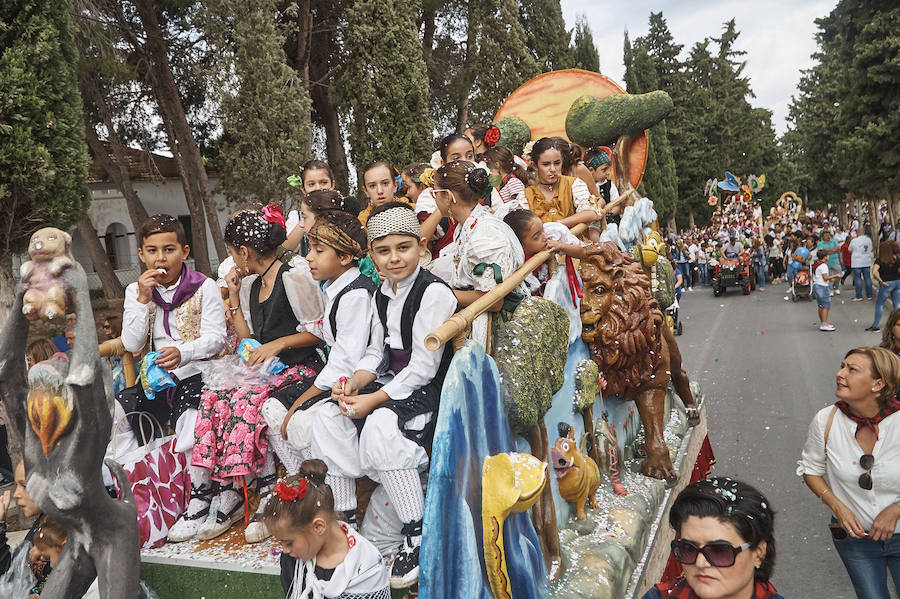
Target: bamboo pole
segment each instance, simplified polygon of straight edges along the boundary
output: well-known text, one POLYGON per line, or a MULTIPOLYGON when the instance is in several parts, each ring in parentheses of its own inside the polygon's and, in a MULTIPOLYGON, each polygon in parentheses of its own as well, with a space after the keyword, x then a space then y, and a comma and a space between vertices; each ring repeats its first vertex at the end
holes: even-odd
MULTIPOLYGON (((505 280, 496 287, 465 308, 456 313, 435 330, 426 336, 425 345, 430 351, 435 351, 459 334, 467 329, 475 319, 512 291, 533 271, 552 256, 552 252, 547 249, 536 254, 505 280)), ((587 225, 583 223, 571 228, 572 234, 578 236, 587 229, 587 225)))
POLYGON ((126 351, 120 337, 105 341, 99 344, 99 353, 101 357, 106 357, 119 356, 122 362, 124 374, 127 386, 133 386, 136 381, 136 376, 134 356, 131 352, 126 351))

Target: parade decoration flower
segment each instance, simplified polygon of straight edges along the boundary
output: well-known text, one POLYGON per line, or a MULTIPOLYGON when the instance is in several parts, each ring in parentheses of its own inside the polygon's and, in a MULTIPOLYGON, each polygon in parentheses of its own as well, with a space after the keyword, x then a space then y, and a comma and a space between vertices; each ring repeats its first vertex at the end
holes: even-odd
POLYGON ((718 200, 717 200, 716 196, 712 195, 708 198, 708 203, 711 207, 716 205, 718 200))
POLYGON ((485 133, 483 139, 484 142, 487 146, 492 147, 499 141, 500 137, 500 130, 496 125, 492 125, 485 133))
POLYGON ((426 186, 430 187, 434 185, 434 178, 436 173, 436 169, 430 167, 427 168, 421 173, 413 178, 413 180, 426 186))
POLYGON ((306 496, 308 489, 306 478, 300 478, 296 485, 289 485, 284 481, 279 481, 275 488, 275 492, 277 495, 283 502, 292 503, 296 501, 301 500, 306 496))
POLYGON ((531 155, 535 140, 530 141, 524 146, 522 156, 526 161, 531 161, 531 155))

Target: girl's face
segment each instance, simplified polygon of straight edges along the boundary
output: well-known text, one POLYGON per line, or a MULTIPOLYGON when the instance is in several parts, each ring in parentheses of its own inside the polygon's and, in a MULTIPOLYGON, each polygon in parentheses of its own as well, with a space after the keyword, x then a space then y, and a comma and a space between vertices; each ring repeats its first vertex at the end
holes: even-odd
POLYGON ((475 152, 480 154, 484 152, 486 148, 483 139, 478 139, 476 138, 472 129, 466 129, 463 134, 471 141, 473 148, 475 152))
POLYGON ((540 182, 546 185, 553 185, 558 181, 562 173, 562 168, 563 162, 561 152, 554 148, 545 151, 537 158, 536 167, 537 172, 540 182))
POLYGON ((884 380, 874 377, 872 360, 864 354, 851 354, 842 361, 840 370, 836 373, 836 398, 850 402, 867 400, 881 392, 884 387, 884 380))
POLYGON ((475 153, 474 146, 471 141, 460 139, 456 139, 448 145, 446 152, 446 158, 442 160, 444 164, 456 161, 463 160, 473 162, 475 153))
POLYGON ((425 186, 415 182, 406 174, 401 175, 403 183, 404 194, 411 202, 415 203, 419 196, 425 188, 425 186))
POLYGON ((523 231, 521 241, 525 255, 533 255, 546 249, 548 245, 548 239, 544 231, 542 221, 537 217, 533 217, 523 231))
POLYGON ((892 333, 894 340, 894 352, 900 352, 900 320, 892 328, 892 333))
POLYGON ((316 190, 326 190, 334 188, 334 183, 326 169, 309 169, 303 173, 303 189, 306 194, 316 190))
MULTIPOLYGON (((755 567, 763 562, 766 551, 766 542, 761 542, 756 548, 746 549, 737 554, 733 565, 729 567, 718 567, 710 565, 702 552, 698 553, 695 564, 682 564, 688 584, 700 599, 728 599, 751 596, 755 581, 754 577, 755 567)), ((732 524, 720 521, 716 518, 689 516, 681 526, 680 537, 693 543, 701 548, 710 543, 724 541, 736 548, 746 543, 732 524)))
POLYGON ((299 225, 304 232, 310 231, 315 223, 315 214, 304 200, 300 207, 300 220, 299 225))
POLYGON ((316 557, 325 543, 327 529, 328 525, 324 518, 317 516, 306 526, 299 528, 289 526, 281 519, 269 523, 271 527, 270 529, 274 537, 281 543, 283 552, 298 560, 305 561, 310 561, 316 557))
POLYGON ((392 176, 390 169, 385 166, 378 166, 369 170, 364 173, 364 192, 372 206, 378 206, 393 200, 395 194, 397 190, 397 182, 392 176))

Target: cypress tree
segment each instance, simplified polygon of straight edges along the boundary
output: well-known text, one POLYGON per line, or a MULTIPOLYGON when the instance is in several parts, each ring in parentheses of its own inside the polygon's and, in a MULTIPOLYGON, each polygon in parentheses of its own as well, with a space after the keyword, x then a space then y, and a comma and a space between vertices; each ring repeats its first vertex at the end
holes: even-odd
POLYGON ((47 225, 67 229, 85 214, 90 199, 85 185, 88 161, 80 96, 78 92, 76 72, 78 61, 70 18, 71 2, 62 0, 8 0, 0 4, 0 144, 0 296, 0 320, 4 320, 13 300, 12 256, 26 250, 32 232, 47 225))
POLYGON ((600 72, 599 54, 593 39, 592 32, 587 22, 586 14, 579 14, 576 20, 573 53, 574 67, 590 71, 600 72))
POLYGON ((207 5, 209 30, 229 34, 214 37, 224 57, 221 71, 235 73, 237 90, 223 96, 220 108, 223 132, 218 160, 225 194, 233 202, 251 200, 286 204, 292 189, 285 181, 308 156, 311 139, 310 109, 311 101, 296 72, 288 66, 284 52, 284 35, 275 24, 276 2, 272 0, 255 0, 251 2, 231 0, 219 0, 207 5))
POLYGON ((347 132, 351 149, 351 157, 358 171, 367 163, 377 158, 385 159, 398 167, 427 158, 432 152, 432 124, 428 109, 428 81, 425 63, 415 21, 418 4, 409 0, 354 0, 347 10, 346 46, 347 54, 344 72, 337 84, 342 106, 348 115, 347 132))
POLYGON ((520 3, 521 20, 527 33, 527 45, 536 61, 541 72, 565 69, 574 66, 574 56, 570 44, 571 32, 566 29, 559 0, 533 0, 520 3))

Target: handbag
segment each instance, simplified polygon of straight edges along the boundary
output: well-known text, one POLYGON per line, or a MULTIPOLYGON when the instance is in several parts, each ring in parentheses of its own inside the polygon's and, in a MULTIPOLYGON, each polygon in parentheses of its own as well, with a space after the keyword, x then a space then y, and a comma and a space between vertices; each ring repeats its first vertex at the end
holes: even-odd
MULTIPOLYGON (((828 460, 827 444, 829 435, 834 419, 836 413, 838 409, 837 405, 834 405, 830 413, 824 430, 824 451, 826 468, 827 470, 827 458, 828 460)), ((829 532, 835 540, 840 540, 845 539, 848 535, 847 531, 836 522, 829 523, 829 532)))
MULTIPOLYGON (((141 548, 147 549, 162 546, 166 541, 169 529, 183 513, 189 500, 190 479, 186 454, 175 451, 176 435, 154 438, 154 428, 164 432, 158 421, 146 412, 136 412, 125 416, 138 415, 142 445, 138 448, 121 456, 118 461, 122 466, 129 481, 136 505, 141 548), (144 422, 150 421, 150 436, 145 435, 144 422)), ((114 430, 113 438, 120 422, 118 421, 114 430)), ((117 488, 120 498, 123 493, 117 488)))

